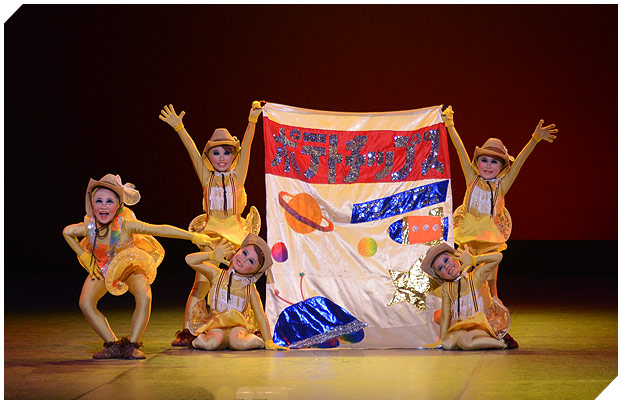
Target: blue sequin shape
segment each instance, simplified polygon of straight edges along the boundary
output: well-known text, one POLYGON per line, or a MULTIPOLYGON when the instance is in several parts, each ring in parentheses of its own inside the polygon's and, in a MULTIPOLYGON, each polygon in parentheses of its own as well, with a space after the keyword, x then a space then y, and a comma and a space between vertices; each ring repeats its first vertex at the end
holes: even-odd
POLYGON ((389 226, 388 231, 390 238, 396 242, 400 244, 403 244, 402 230, 403 226, 403 220, 399 220, 395 222, 394 222, 389 226))
POLYGON ((429 206, 446 201, 449 179, 438 182, 415 188, 383 198, 358 204, 354 204, 352 210, 351 223, 361 223, 384 219, 390 217, 400 215, 429 206))
POLYGON ((360 342, 364 337, 363 329, 367 324, 357 319, 346 310, 325 297, 315 296, 290 306, 281 312, 274 329, 273 340, 275 344, 292 348, 299 348, 311 346, 328 348, 338 346, 337 338, 345 336, 343 341, 350 342, 360 342))

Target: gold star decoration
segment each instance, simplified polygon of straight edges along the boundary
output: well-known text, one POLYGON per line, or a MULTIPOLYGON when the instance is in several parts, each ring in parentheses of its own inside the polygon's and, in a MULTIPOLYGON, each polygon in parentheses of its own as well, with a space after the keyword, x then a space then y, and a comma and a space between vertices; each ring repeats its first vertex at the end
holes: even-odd
POLYGON ((388 270, 396 289, 395 293, 387 305, 388 306, 399 303, 408 302, 420 310, 426 311, 426 296, 431 292, 431 285, 430 278, 425 274, 421 268, 423 257, 419 257, 413 264, 407 272, 396 271, 390 269, 388 270))

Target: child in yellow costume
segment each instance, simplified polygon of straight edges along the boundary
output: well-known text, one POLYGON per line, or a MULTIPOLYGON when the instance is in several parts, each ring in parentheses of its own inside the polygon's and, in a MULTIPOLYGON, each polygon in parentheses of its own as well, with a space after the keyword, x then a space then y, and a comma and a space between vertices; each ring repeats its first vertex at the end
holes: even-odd
POLYGON ((454 349, 469 350, 517 348, 517 344, 507 333, 510 326, 510 317, 507 308, 497 299, 491 295, 487 280, 503 257, 499 251, 475 256, 464 250, 457 251, 445 242, 427 250, 421 268, 431 277, 441 282, 442 306, 440 321, 440 336, 443 349, 450 350, 454 349))
MULTIPOLYGON (((259 234, 261 220, 257 209, 252 205, 246 218, 240 217, 248 200, 243 186, 247 176, 251 147, 257 120, 262 111, 261 104, 255 100, 249 114, 248 123, 241 147, 239 140, 223 128, 216 129, 200 154, 182 122, 184 111, 177 115, 172 105, 164 106, 159 117, 163 121, 167 123, 178 133, 188 152, 203 189, 203 208, 206 213, 198 216, 190 223, 189 230, 207 234, 217 239, 225 239, 235 247, 239 247, 248 233, 259 234)), ((199 301, 204 300, 209 288, 209 284, 202 274, 197 271, 194 282, 186 304, 183 330, 176 332, 176 339, 170 343, 174 346, 186 346, 194 338, 189 329, 189 310, 199 301)))
POLYGON ((198 245, 209 245, 212 239, 204 234, 192 233, 167 225, 154 225, 138 221, 133 212, 124 205, 135 205, 140 199, 140 193, 129 183, 124 185, 118 175, 107 174, 98 181, 90 179, 86 193, 86 215, 83 222, 67 226, 63 231, 64 238, 77 255, 81 264, 89 273, 83 285, 79 305, 88 323, 104 341, 104 349, 94 355, 93 359, 110 359, 114 358, 137 359, 145 359, 145 355, 139 349, 142 344, 140 340, 146 328, 150 315, 152 295, 150 285, 156 277, 156 271, 164 256, 164 249, 152 236, 158 236, 191 240, 198 245), (108 292, 114 295, 121 295, 128 290, 134 295, 136 303, 130 335, 118 340, 109 325, 105 317, 97 308, 98 301, 108 292), (84 238, 79 242, 78 237, 84 238))
POLYGON ((270 248, 264 240, 255 234, 249 233, 233 256, 226 260, 235 250, 225 239, 211 252, 200 252, 187 255, 186 262, 196 271, 204 276, 211 284, 208 296, 210 310, 206 315, 205 300, 198 302, 192 307, 189 324, 191 332, 198 337, 191 342, 192 347, 207 350, 219 350, 229 348, 236 350, 247 350, 252 349, 287 350, 273 342, 269 324, 260 299, 255 283, 272 265, 270 248), (220 269, 215 263, 224 263, 228 268, 220 269))
MULTIPOLYGON (((505 196, 516 178, 525 161, 541 140, 552 143, 558 131, 553 124, 543 127, 544 120, 540 120, 529 141, 516 159, 509 155, 501 140, 494 138, 489 138, 482 147, 477 147, 471 161, 455 128, 453 117, 454 113, 451 105, 442 112, 442 117, 457 152, 466 182, 466 190, 463 204, 454 211, 454 238, 459 249, 468 249, 474 256, 490 252, 500 252, 507 248, 506 242, 510 236, 512 225, 511 217, 505 206, 505 196)), ((493 296, 497 296, 497 267, 491 274, 490 285, 493 296)))

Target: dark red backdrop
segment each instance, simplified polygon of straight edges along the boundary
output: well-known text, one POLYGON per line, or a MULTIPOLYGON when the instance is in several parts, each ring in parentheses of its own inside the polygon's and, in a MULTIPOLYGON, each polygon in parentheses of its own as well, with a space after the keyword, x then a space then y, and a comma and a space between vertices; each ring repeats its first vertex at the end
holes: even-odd
MULTIPOLYGON (((470 154, 489 137, 500 137, 514 156, 524 147, 540 117, 560 128, 559 138, 552 144, 541 142, 528 160, 508 196, 507 206, 514 220, 513 240, 617 240, 617 5, 392 5, 307 5, 133 6, 23 5, 5 24, 5 249, 8 272, 24 269, 20 262, 23 253, 41 265, 63 258, 70 265, 76 265, 60 234, 63 226, 82 220, 84 192, 88 179, 112 172, 135 184, 144 198, 134 209, 141 220, 184 227, 201 209, 201 189, 186 152, 176 134, 157 117, 162 105, 170 103, 187 112, 184 122, 200 149, 216 127, 227 127, 235 136, 243 133, 250 104, 256 99, 314 109, 356 111, 381 111, 410 109, 448 103, 454 106, 456 125, 470 154)), ((250 204, 265 212, 262 128, 260 124, 253 148, 250 178, 246 181, 250 204)), ((464 194, 464 182, 453 147, 450 148, 455 207, 464 194)))

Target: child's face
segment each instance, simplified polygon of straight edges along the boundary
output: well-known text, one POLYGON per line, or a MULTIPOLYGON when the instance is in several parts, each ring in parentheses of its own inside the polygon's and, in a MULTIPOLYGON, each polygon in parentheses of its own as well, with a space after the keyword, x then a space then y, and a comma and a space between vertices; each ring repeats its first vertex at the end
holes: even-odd
POLYGON ((477 162, 478 164, 478 170, 480 174, 484 179, 489 180, 496 178, 502 168, 503 164, 503 160, 493 157, 484 155, 479 157, 477 162))
POLYGON ((228 171, 232 163, 234 158, 234 154, 230 151, 220 146, 216 146, 208 150, 208 156, 210 161, 214 167, 216 171, 223 172, 228 171))
POLYGON ((235 255, 230 259, 231 264, 237 273, 248 275, 256 272, 259 268, 259 260, 255 248, 251 245, 247 245, 237 251, 235 255))
POLYGON ((460 275, 460 263, 454 256, 447 253, 442 253, 434 260, 433 265, 440 277, 445 280, 453 280, 460 275))
POLYGON ((111 190, 104 188, 99 188, 93 195, 93 213, 97 221, 102 224, 107 224, 112 221, 119 207, 119 203, 117 195, 111 190))

